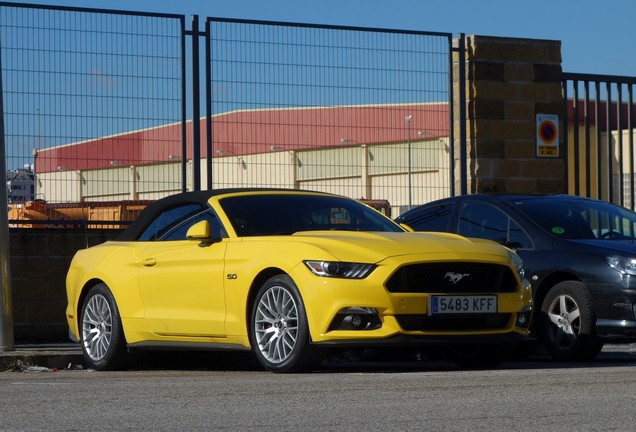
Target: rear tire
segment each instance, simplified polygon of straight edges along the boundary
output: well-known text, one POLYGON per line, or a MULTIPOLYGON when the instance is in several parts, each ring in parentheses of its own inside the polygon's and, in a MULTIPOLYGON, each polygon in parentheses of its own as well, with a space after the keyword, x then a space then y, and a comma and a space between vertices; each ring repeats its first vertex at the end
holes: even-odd
POLYGON ((538 325, 539 337, 552 357, 559 361, 589 361, 594 359, 602 349, 603 344, 596 334, 595 328, 596 320, 592 299, 585 285, 577 281, 565 281, 557 284, 548 292, 542 304, 538 325))
POLYGON ((86 363, 90 368, 100 371, 121 369, 130 365, 131 358, 127 351, 125 338, 118 309, 112 294, 105 284, 101 283, 90 289, 83 302, 80 317, 80 343, 86 363))
POLYGON ((323 361, 325 354, 324 350, 311 344, 305 309, 297 287, 288 275, 278 275, 267 280, 259 290, 255 298, 250 317, 250 343, 259 362, 265 369, 274 372, 307 372, 319 366, 323 361))

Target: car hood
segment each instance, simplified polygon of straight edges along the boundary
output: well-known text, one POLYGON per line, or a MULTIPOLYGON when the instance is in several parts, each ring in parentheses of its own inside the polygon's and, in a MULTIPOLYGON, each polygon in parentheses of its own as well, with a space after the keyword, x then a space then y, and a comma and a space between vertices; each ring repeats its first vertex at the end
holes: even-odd
POLYGON ((310 243, 323 249, 339 259, 346 260, 353 256, 358 256, 368 262, 378 262, 391 257, 407 255, 430 255, 432 260, 434 255, 442 259, 482 260, 487 261, 509 259, 507 250, 497 243, 480 239, 471 239, 457 235, 448 233, 398 232, 316 231, 307 231, 294 234, 289 238, 297 241, 310 243))
MULTIPOLYGON (((569 242, 578 245, 577 250, 582 252, 584 247, 588 252, 607 254, 617 253, 631 255, 636 255, 636 243, 634 240, 620 239, 585 239, 581 240, 569 240, 569 242)), ((571 250, 571 247, 567 248, 571 250)))

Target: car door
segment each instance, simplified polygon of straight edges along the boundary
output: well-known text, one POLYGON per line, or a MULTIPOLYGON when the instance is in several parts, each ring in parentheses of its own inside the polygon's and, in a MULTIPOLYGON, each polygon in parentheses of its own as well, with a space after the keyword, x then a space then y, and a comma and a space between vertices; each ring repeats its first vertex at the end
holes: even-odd
POLYGON ((140 237, 147 241, 140 241, 137 251, 137 261, 139 266, 138 279, 139 287, 145 310, 145 320, 149 329, 157 335, 191 337, 225 337, 225 324, 226 310, 223 275, 226 240, 222 239, 220 223, 211 209, 193 203, 177 207, 161 214, 140 237), (219 241, 203 242, 185 239, 187 229, 201 220, 206 220, 210 224, 212 237, 219 241))

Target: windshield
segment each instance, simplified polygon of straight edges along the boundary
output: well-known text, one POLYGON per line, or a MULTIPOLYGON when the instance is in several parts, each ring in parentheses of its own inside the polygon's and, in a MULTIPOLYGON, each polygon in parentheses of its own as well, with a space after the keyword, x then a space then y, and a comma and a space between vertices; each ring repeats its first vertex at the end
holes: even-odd
POLYGON ((238 236, 280 235, 291 234, 301 231, 330 230, 368 231, 397 232, 404 231, 401 227, 375 210, 354 200, 339 197, 312 195, 275 194, 259 194, 229 197, 221 199, 220 203, 231 222, 238 236))
POLYGON ((580 199, 570 199, 565 197, 558 200, 553 198, 547 199, 534 198, 525 200, 520 198, 512 203, 546 231, 560 238, 575 239, 636 239, 636 213, 619 206, 601 201, 580 199))

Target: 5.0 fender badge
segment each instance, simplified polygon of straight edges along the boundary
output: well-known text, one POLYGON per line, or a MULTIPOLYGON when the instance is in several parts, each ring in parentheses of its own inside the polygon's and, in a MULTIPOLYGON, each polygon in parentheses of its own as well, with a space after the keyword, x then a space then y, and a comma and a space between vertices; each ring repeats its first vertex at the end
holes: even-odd
POLYGON ((226 275, 227 279, 232 280, 237 279, 237 274, 228 274, 226 275))
POLYGON ((465 277, 471 276, 468 274, 463 274, 452 272, 447 272, 444 277, 449 279, 452 284, 456 284, 465 277))

